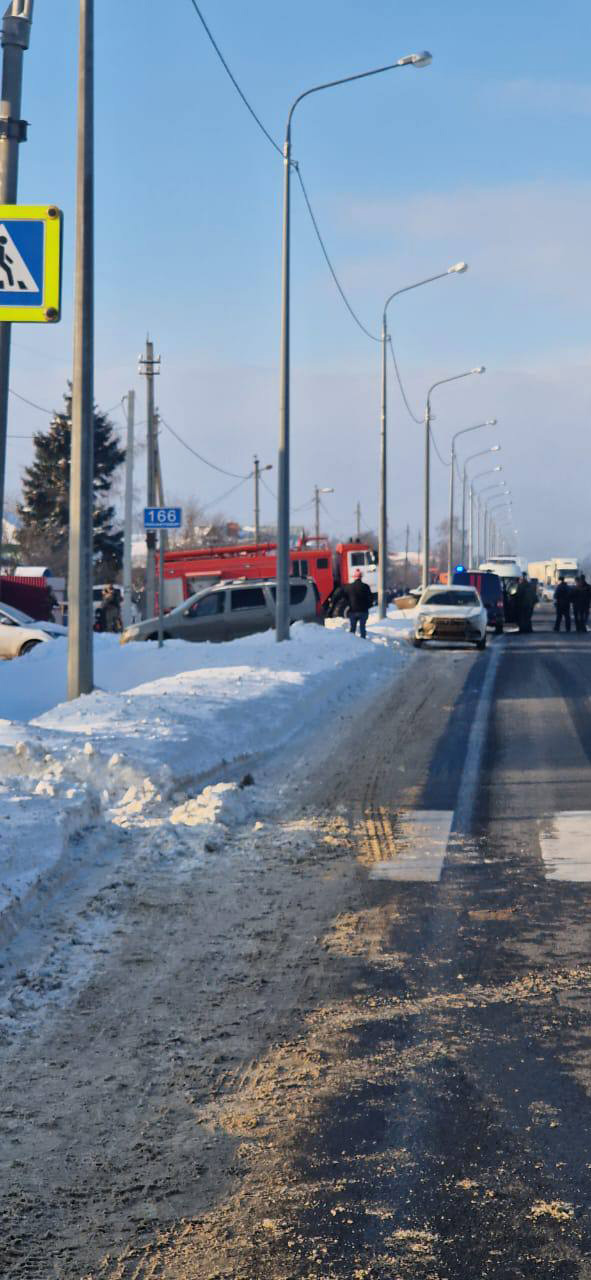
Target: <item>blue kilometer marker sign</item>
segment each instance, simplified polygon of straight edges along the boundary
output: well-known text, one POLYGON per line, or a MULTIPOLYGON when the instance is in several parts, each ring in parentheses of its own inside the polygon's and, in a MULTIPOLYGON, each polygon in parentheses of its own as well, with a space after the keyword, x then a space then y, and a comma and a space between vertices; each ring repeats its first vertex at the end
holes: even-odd
POLYGON ((180 528, 182 524, 182 508, 172 508, 148 507, 144 509, 144 527, 147 529, 180 528))

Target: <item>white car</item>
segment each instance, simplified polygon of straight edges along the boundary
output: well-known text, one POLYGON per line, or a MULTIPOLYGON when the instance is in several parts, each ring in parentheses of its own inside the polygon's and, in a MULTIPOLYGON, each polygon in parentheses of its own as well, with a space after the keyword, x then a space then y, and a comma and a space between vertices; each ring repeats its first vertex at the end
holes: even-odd
POLYGON ((67 636, 67 629, 51 622, 37 621, 18 609, 0 601, 0 660, 5 660, 24 655, 37 645, 60 636, 67 636))
POLYGON ((487 612, 477 591, 472 587, 457 585, 437 585, 428 587, 422 594, 417 607, 416 623, 413 643, 418 648, 427 640, 450 641, 460 641, 473 644, 482 651, 486 645, 487 612))

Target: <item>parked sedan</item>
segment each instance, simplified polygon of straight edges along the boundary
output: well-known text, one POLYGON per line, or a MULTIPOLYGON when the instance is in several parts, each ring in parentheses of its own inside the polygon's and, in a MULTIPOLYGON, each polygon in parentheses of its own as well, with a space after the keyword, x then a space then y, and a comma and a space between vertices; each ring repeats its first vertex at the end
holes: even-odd
POLYGON ((0 659, 5 660, 24 655, 31 651, 36 645, 61 636, 67 636, 67 629, 54 623, 35 620, 20 610, 0 602, 0 659))
POLYGON ((478 649, 484 649, 486 644, 487 612, 477 591, 471 587, 457 586, 430 586, 422 594, 417 607, 417 615, 415 633, 412 643, 419 648, 427 640, 450 641, 458 641, 475 644, 478 649))
MULTIPOLYGON (((264 579, 240 579, 205 587, 165 615, 163 621, 164 639, 177 638, 195 642, 203 641, 223 642, 272 628, 275 624, 276 581, 264 579)), ((298 621, 323 623, 323 614, 318 589, 312 579, 290 578, 290 622, 298 621)), ((121 642, 154 640, 158 639, 158 618, 152 618, 128 628, 121 634, 121 642)))

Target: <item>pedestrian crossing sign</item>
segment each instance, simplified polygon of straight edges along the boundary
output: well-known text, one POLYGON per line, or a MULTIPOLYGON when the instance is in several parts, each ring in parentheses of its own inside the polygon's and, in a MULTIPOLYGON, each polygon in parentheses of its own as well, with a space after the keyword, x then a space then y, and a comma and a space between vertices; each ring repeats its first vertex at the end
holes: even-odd
POLYGON ((21 322, 55 323, 60 320, 61 296, 62 212, 55 206, 0 205, 0 322, 21 322))

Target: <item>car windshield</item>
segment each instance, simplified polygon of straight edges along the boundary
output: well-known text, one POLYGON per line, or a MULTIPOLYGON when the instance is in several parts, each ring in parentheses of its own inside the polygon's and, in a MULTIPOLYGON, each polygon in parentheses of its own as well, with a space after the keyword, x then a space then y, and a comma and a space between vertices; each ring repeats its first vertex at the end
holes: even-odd
POLYGON ((444 591, 439 591, 427 592, 422 598, 421 605, 454 607, 471 606, 476 606, 479 602, 476 592, 472 590, 450 590, 444 591))
POLYGON ((20 625, 26 625, 34 624, 34 619, 20 610, 12 606, 0 602, 0 615, 5 614, 10 619, 20 625))

